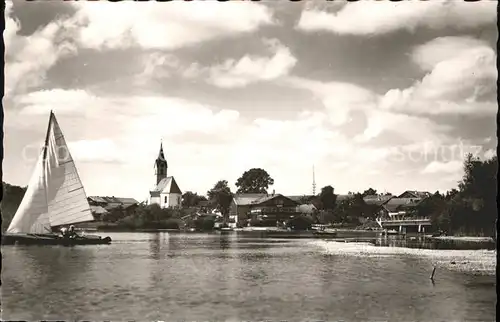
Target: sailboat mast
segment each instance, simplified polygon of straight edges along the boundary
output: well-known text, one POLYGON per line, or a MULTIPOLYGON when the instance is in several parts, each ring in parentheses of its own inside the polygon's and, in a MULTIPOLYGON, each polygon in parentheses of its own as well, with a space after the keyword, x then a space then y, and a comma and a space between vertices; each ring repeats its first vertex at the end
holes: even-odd
MULTIPOLYGON (((49 135, 52 121, 53 117, 53 112, 51 109, 49 119, 44 145, 43 160, 42 158, 43 166, 45 167, 47 160, 47 153, 49 141, 49 135)), ((49 202, 48 197, 48 190, 47 192, 48 187, 45 175, 45 170, 44 172, 43 170, 42 175, 44 179, 44 183, 46 187, 45 192, 45 199, 47 206, 49 202)), ((50 234, 51 230, 45 227, 44 227, 50 234)), ((47 209, 47 212, 49 212, 49 209, 47 209)))
POLYGON ((50 129, 53 116, 53 112, 51 109, 50 113, 48 125, 47 129, 46 136, 44 144, 44 150, 43 159, 44 163, 46 161, 47 151, 48 144, 49 138, 50 129))

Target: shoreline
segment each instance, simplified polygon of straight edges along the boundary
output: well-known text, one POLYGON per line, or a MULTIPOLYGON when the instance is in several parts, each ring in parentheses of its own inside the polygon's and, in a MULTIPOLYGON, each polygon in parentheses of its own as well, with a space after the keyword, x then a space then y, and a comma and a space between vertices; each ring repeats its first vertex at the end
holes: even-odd
POLYGON ((468 236, 438 236, 434 237, 429 238, 441 240, 455 241, 474 242, 495 242, 493 238, 492 237, 488 237, 468 236))
MULTIPOLYGON (((195 233, 210 233, 221 232, 220 230, 216 229, 208 231, 192 231, 180 229, 145 228, 133 229, 122 227, 111 227, 113 226, 104 228, 98 227, 79 228, 80 231, 97 232, 103 233, 110 232, 137 233, 158 232, 186 233, 190 234, 195 233)), ((493 237, 467 236, 438 236, 422 235, 421 237, 428 239, 463 242, 482 243, 489 243, 491 242, 496 243, 493 237)), ((327 232, 332 233, 363 235, 376 235, 383 234, 383 232, 379 231, 342 228, 328 229, 327 232)), ((246 227, 244 228, 236 229, 227 232, 242 233, 270 233, 283 232, 273 227, 246 227)), ((286 231, 287 234, 300 236, 304 234, 305 231, 286 231)), ((308 232, 315 232, 312 230, 308 232)))

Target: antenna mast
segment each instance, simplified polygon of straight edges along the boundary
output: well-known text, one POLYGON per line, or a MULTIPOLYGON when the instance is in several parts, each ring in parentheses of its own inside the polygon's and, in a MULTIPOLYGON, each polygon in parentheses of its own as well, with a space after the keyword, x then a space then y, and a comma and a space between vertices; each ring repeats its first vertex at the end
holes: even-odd
POLYGON ((315 173, 314 164, 313 167, 313 177, 312 190, 314 197, 316 194, 316 186, 315 177, 315 173))

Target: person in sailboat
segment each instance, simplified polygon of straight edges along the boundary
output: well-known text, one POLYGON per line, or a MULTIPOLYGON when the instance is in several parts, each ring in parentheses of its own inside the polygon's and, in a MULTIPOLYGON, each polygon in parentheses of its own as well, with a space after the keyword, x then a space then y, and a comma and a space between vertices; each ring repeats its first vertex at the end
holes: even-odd
POLYGON ((74 238, 78 236, 75 231, 75 229, 74 225, 70 225, 68 232, 69 238, 74 238))
POLYGON ((61 235, 64 237, 68 236, 68 228, 64 227, 63 226, 60 230, 61 235))
POLYGON ((70 225, 69 228, 63 227, 60 230, 61 233, 64 238, 74 238, 78 236, 75 231, 75 229, 74 225, 70 225))

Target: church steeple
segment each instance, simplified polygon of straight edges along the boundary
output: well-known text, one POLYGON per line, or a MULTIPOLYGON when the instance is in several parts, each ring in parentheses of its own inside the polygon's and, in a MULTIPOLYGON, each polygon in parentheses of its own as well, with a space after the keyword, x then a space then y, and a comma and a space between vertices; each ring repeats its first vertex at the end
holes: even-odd
POLYGON ((155 162, 155 166, 156 184, 157 184, 163 179, 167 177, 167 172, 168 166, 163 150, 162 141, 160 144, 160 148, 158 156, 155 162))

